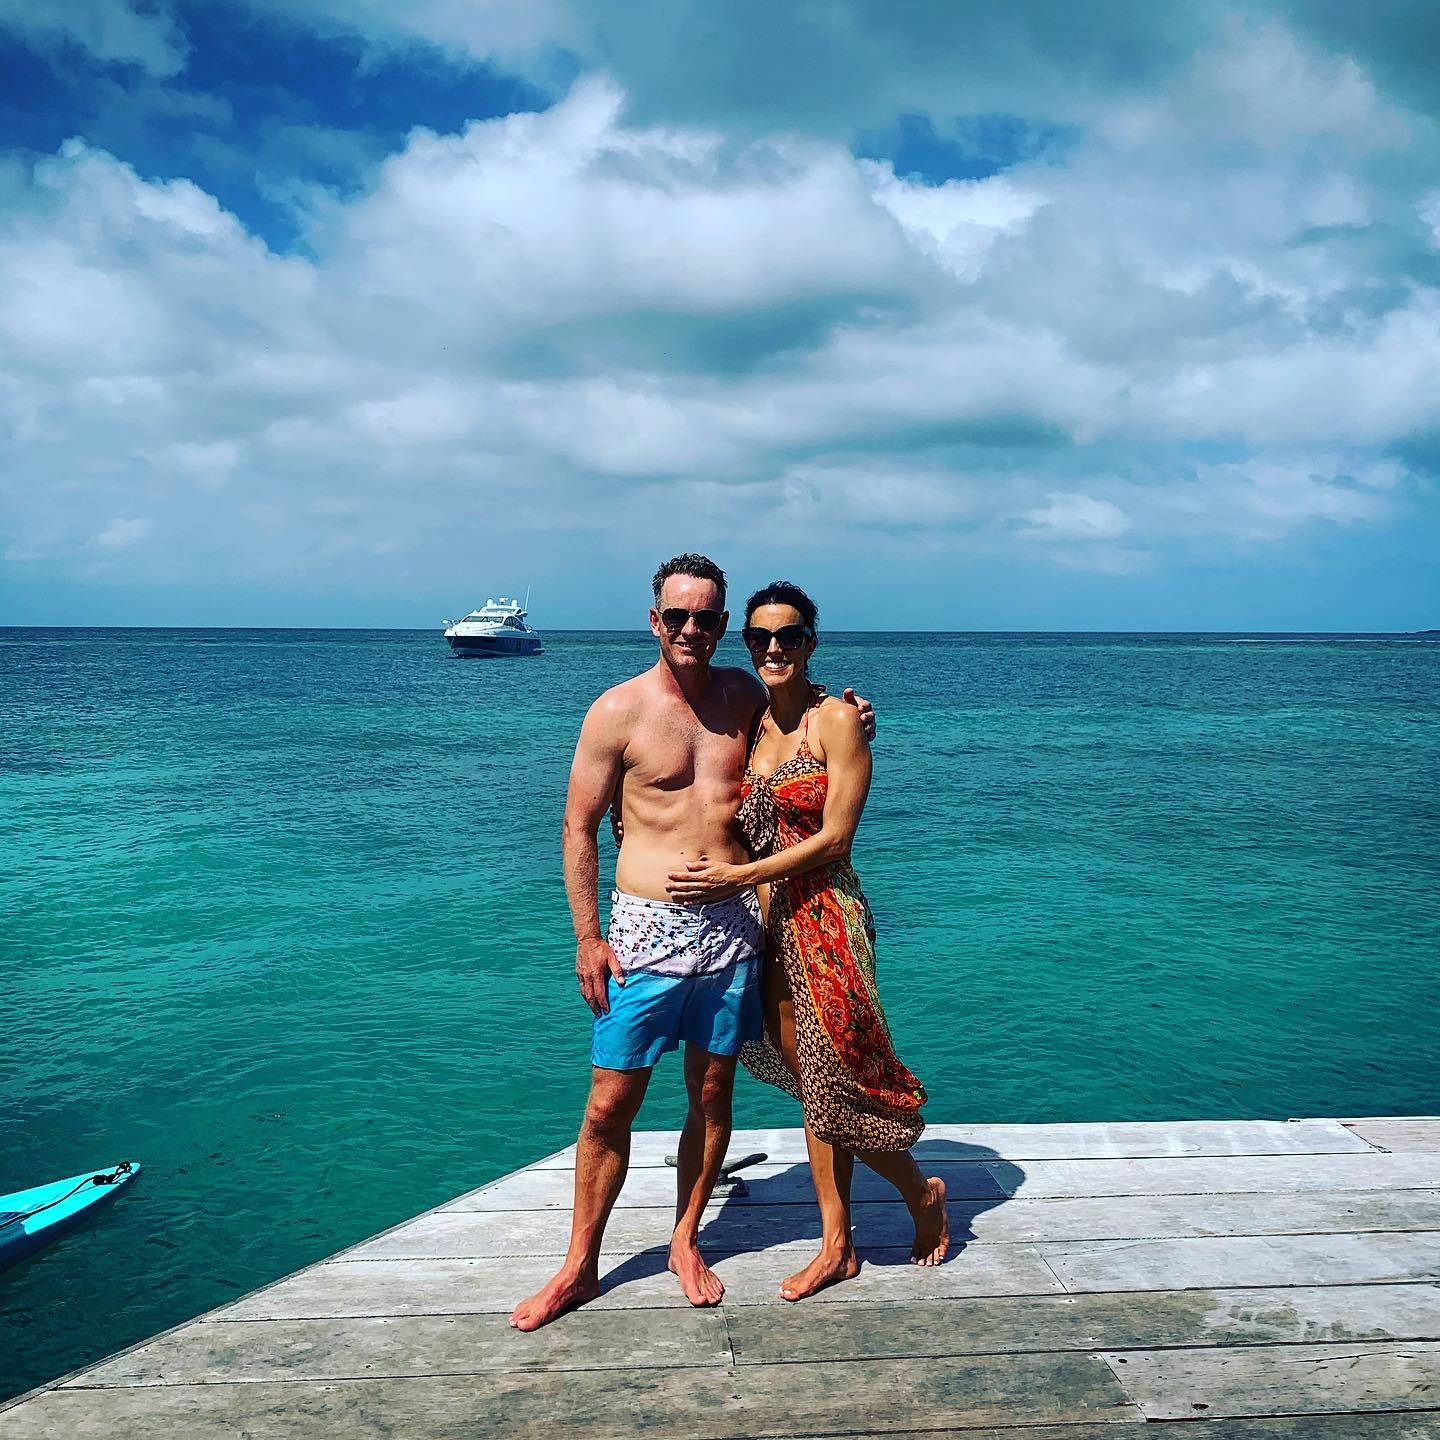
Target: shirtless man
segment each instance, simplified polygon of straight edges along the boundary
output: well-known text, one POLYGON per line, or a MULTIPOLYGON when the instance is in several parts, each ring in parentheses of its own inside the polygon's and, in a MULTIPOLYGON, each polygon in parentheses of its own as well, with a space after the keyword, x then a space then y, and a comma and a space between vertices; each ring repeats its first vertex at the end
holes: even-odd
POLYGON ((697 1233, 729 1144, 736 1058, 743 1041, 761 1038, 763 1019, 758 979, 764 941, 758 901, 751 889, 701 905, 675 905, 667 893, 668 874, 681 863, 706 858, 742 863, 749 859, 735 823, 749 734, 766 701, 765 687, 749 672, 709 664, 727 623, 724 573, 706 557, 690 554, 668 561, 656 572, 650 626, 661 651, 656 666, 602 694, 586 714, 572 767, 563 832, 564 875, 577 938, 576 969, 582 994, 595 1016, 592 1043, 592 1085, 577 1145, 572 1236, 562 1268, 541 1290, 515 1307, 509 1324, 531 1331, 599 1295, 598 1259, 605 1225, 627 1175, 631 1130, 657 1060, 684 1039, 689 1109, 677 1151, 677 1206, 668 1264, 693 1306, 719 1304, 725 1287, 700 1256, 697 1233), (598 904, 597 827, 617 792, 624 842, 619 854, 608 938, 602 938, 598 904))

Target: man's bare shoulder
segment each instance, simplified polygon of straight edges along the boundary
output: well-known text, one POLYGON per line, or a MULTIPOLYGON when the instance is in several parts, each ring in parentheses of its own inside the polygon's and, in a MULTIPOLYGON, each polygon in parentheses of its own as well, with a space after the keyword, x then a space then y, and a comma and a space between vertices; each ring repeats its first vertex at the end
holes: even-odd
POLYGON ((648 687, 649 671, 618 684, 601 693, 591 704, 587 712, 585 722, 586 728, 614 735, 621 735, 629 730, 645 703, 648 687))
POLYGON ((718 685, 725 698, 737 710, 752 713, 767 702, 767 693, 763 683, 750 671, 741 668, 728 667, 712 667, 711 673, 713 682, 718 685))
POLYGON ((593 703, 591 709, 605 707, 612 710, 631 707, 642 702, 654 685, 654 670, 647 670, 607 689, 593 703))

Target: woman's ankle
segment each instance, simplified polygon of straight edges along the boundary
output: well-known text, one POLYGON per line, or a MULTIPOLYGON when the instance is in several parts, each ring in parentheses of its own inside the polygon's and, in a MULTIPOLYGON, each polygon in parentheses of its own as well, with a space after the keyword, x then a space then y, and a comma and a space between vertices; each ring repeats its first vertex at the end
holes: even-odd
POLYGON ((905 1197, 906 1204, 913 1218, 917 1218, 928 1210, 934 1202, 935 1196, 928 1180, 926 1180, 919 1191, 905 1197))

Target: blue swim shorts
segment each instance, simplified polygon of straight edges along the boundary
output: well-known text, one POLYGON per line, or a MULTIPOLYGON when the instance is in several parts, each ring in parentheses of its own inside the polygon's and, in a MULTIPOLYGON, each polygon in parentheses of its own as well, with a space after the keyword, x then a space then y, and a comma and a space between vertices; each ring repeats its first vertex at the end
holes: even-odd
POLYGON ((624 986, 611 977, 607 987, 609 1011, 594 1020, 591 1059, 595 1066, 618 1070, 649 1068, 683 1040, 717 1055, 734 1056, 746 1041, 758 1040, 764 1032, 759 977, 765 939, 754 891, 707 905, 678 905, 615 892, 613 896, 608 938, 625 972, 624 986))

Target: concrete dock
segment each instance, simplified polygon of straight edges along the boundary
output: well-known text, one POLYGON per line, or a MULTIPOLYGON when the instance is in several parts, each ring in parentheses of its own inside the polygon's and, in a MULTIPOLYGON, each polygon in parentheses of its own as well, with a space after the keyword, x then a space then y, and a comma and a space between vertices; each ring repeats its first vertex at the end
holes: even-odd
POLYGON ((507 1328, 508 1309, 552 1273, 568 1236, 572 1154, 563 1151, 0 1409, 0 1440, 325 1437, 768 1437, 960 1434, 971 1440, 1094 1440, 1126 1426, 1203 1440, 1440 1440, 1440 1117, 1007 1126, 932 1126, 918 1150, 924 1167, 948 1183, 956 1245, 949 1263, 932 1271, 908 1266, 909 1217, 883 1181, 857 1169, 856 1237, 864 1265, 859 1278, 794 1306, 778 1299, 778 1282, 806 1261, 819 1229, 799 1130, 736 1132, 730 1156, 765 1151, 769 1160, 744 1170, 745 1193, 717 1193, 702 1239, 728 1289, 721 1308, 691 1310, 664 1266, 674 1196, 673 1134, 638 1134, 632 1171, 609 1230, 602 1297, 532 1336, 507 1328))

